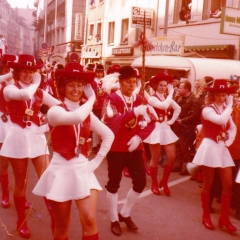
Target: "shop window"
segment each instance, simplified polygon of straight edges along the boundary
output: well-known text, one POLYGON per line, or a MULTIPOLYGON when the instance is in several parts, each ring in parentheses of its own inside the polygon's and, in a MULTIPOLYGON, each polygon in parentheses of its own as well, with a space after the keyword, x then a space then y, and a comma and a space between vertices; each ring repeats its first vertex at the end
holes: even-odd
POLYGON ((211 4, 210 8, 208 12, 209 18, 221 18, 222 11, 222 7, 226 6, 226 0, 212 0, 211 3, 211 4))
POLYGON ((102 27, 102 23, 97 23, 97 32, 95 36, 95 41, 97 42, 101 42, 101 37, 102 27))
POLYGON ((121 43, 128 44, 128 33, 129 23, 129 19, 124 19, 122 20, 122 24, 121 39, 121 43))
POLYGON ((94 25, 95 24, 90 24, 89 27, 88 41, 90 41, 90 43, 93 39, 94 25))
POLYGON ((114 42, 114 38, 115 26, 115 22, 109 22, 109 26, 108 37, 108 44, 113 44, 114 42))
POLYGON ((240 8, 240 2, 237 0, 227 0, 226 2, 226 6, 229 7, 236 8, 240 8))

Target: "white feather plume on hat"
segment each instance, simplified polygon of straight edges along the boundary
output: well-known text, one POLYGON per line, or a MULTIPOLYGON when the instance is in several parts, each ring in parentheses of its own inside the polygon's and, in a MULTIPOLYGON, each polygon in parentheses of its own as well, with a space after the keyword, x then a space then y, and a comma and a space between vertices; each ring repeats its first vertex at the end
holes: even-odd
POLYGON ((110 94, 111 94, 112 90, 118 90, 120 87, 119 82, 119 78, 118 78, 120 74, 118 73, 115 73, 107 75, 103 78, 102 79, 102 84, 103 82, 102 86, 107 93, 110 94))

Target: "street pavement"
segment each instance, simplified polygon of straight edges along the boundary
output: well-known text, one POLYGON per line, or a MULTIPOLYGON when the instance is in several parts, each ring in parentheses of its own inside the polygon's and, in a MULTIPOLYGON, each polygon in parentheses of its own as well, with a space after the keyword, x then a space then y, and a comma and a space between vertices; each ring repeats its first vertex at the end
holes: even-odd
MULTIPOLYGON (((195 181, 189 180, 190 176, 181 176, 177 173, 172 173, 169 180, 171 196, 167 197, 163 193, 159 196, 153 195, 150 190, 151 182, 150 177, 147 175, 147 185, 139 200, 132 210, 131 216, 133 220, 140 229, 136 232, 132 232, 127 229, 125 224, 121 223, 123 234, 120 236, 113 235, 110 230, 110 220, 107 203, 105 185, 107 181, 107 164, 105 158, 95 173, 104 191, 99 192, 97 212, 97 221, 99 232, 99 236, 101 240, 192 240, 236 240, 240 239, 240 221, 236 220, 234 216, 234 210, 230 210, 231 222, 239 229, 236 233, 230 234, 224 229, 220 229, 217 225, 220 209, 220 205, 215 200, 213 206, 216 212, 210 216, 215 227, 213 231, 205 229, 201 222, 201 216, 202 212, 200 200, 200 191, 199 184, 195 181)), ((50 218, 46 209, 43 198, 33 195, 32 191, 37 181, 37 177, 31 161, 29 161, 29 175, 27 185, 27 200, 31 203, 32 207, 29 212, 27 221, 31 234, 30 240, 51 240, 50 218)), ((11 167, 9 167, 11 203, 10 208, 6 209, 0 208, 0 240, 18 240, 22 239, 16 232, 16 214, 12 197, 14 179, 11 167)), ((71 218, 69 233, 69 240, 81 240, 81 227, 77 209, 75 203, 72 203, 71 218)), ((123 205, 126 195, 132 184, 130 179, 123 176, 119 193, 119 211, 123 205)), ((159 165, 159 180, 164 169, 159 165)))

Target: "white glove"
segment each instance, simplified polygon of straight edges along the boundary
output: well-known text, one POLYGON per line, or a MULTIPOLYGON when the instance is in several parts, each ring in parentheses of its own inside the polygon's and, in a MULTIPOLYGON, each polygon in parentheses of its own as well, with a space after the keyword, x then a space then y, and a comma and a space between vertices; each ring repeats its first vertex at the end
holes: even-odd
POLYGON ((226 95, 226 102, 227 106, 232 107, 233 103, 233 96, 232 95, 228 95, 227 97, 226 95))
POLYGON ((131 152, 135 150, 139 145, 142 141, 140 137, 138 135, 134 135, 136 136, 133 136, 127 144, 128 145, 129 145, 128 151, 131 152))
POLYGON ((139 115, 144 115, 145 114, 147 109, 147 105, 140 105, 134 108, 134 113, 136 117, 141 116, 139 115))
POLYGON ((147 92, 147 91, 144 90, 144 97, 148 102, 148 100, 150 96, 147 92))
POLYGON ((168 84, 167 86, 168 92, 169 95, 173 95, 174 91, 173 85, 172 84, 168 84))
POLYGON ((107 105, 106 110, 108 118, 112 118, 114 115, 114 113, 110 103, 110 100, 109 100, 107 105))
POLYGON ((97 154, 96 157, 89 161, 87 165, 87 170, 89 173, 92 172, 99 167, 100 164, 104 158, 105 157, 100 154, 97 154))
POLYGON ((36 73, 34 74, 32 84, 39 86, 41 81, 41 76, 38 72, 34 72, 36 73))
POLYGON ((88 99, 93 98, 94 98, 94 102, 96 98, 94 91, 91 86, 92 85, 88 84, 83 86, 84 92, 86 96, 88 99))

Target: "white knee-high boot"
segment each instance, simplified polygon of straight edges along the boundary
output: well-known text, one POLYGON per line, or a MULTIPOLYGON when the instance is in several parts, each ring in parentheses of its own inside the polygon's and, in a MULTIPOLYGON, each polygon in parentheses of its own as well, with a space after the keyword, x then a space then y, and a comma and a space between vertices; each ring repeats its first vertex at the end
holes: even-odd
POLYGON ((120 212, 123 217, 129 217, 130 215, 131 210, 134 205, 138 199, 140 195, 141 194, 136 192, 131 188, 128 193, 127 196, 126 201, 122 208, 120 212))
POLYGON ((107 200, 109 208, 110 215, 111 221, 112 222, 119 221, 118 216, 117 203, 118 205, 118 193, 116 193, 114 194, 107 191, 107 200))

